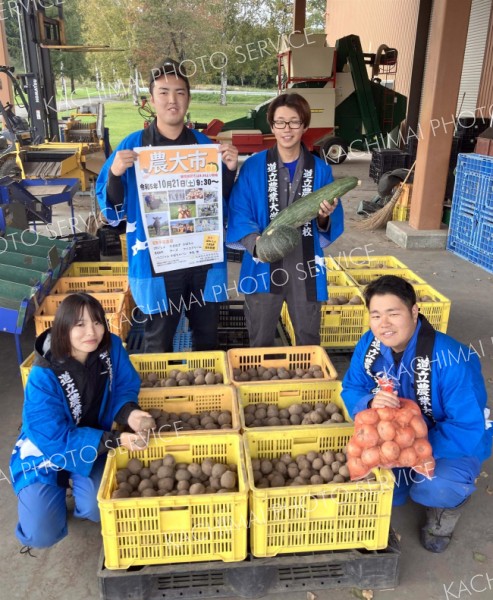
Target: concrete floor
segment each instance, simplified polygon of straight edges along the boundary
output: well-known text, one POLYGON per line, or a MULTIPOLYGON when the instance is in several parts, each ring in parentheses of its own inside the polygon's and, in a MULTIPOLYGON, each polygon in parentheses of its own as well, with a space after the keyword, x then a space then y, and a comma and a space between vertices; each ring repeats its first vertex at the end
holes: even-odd
MULTIPOLYGON (((0 445, 0 525, 1 529, 0 566, 1 598, 39 600, 96 600, 99 596, 96 574, 101 543, 98 525, 69 518, 69 536, 52 549, 34 551, 36 558, 18 554, 19 545, 13 533, 16 520, 16 500, 8 480, 8 466, 11 449, 16 439, 22 410, 22 388, 16 360, 13 337, 0 333, 0 364, 5 365, 0 373, 1 396, 0 445)), ((491 459, 485 463, 474 494, 462 517, 450 548, 445 555, 433 555, 420 547, 417 534, 422 518, 421 508, 411 503, 393 511, 392 524, 401 537, 400 586, 394 590, 374 592, 374 598, 385 600, 439 600, 481 593, 481 598, 493 598, 493 586, 487 575, 493 576, 493 463, 491 459)), ((336 256, 340 253, 364 254, 364 246, 370 255, 394 255, 452 301, 448 332, 466 344, 472 344, 482 356, 483 372, 490 395, 493 388, 493 315, 492 307, 493 275, 445 251, 405 251, 387 239, 384 232, 361 232, 353 226, 359 218, 355 212, 360 199, 372 199, 377 186, 368 178, 369 156, 353 157, 334 169, 335 176, 356 175, 362 180, 362 185, 343 199, 346 216, 346 232, 331 248, 331 255, 336 256)), ((318 600, 342 600, 354 598, 353 591, 347 590, 314 591, 318 600)), ((26 357, 31 350, 34 339, 34 328, 31 322, 23 334, 22 342, 26 357)), ((90 201, 87 197, 76 201, 76 213, 86 217, 90 201)), ((282 594, 283 600, 306 600, 307 593, 282 594)), ((66 218, 65 207, 55 207, 58 219, 66 218)), ((237 265, 232 265, 230 277, 237 276, 237 265)), ((266 600, 280 600, 281 595, 269 595, 266 600)))

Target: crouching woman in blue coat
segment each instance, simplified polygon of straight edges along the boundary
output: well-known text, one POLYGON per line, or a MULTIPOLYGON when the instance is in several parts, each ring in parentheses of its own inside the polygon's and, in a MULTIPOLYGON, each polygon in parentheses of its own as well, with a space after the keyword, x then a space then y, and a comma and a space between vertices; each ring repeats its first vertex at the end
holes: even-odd
POLYGON ((111 432, 112 422, 128 426, 135 432, 140 430, 140 420, 149 413, 139 409, 137 399, 140 386, 140 379, 118 337, 110 333, 101 304, 89 294, 77 293, 69 296, 59 305, 52 328, 37 338, 35 345, 35 361, 26 385, 21 432, 13 451, 11 462, 13 486, 18 498, 18 522, 15 533, 27 552, 31 547, 44 548, 54 545, 67 535, 66 487, 71 479, 75 506, 74 516, 96 522, 100 520, 96 496, 108 451, 120 445, 133 450, 144 447, 146 443, 141 434, 111 432))

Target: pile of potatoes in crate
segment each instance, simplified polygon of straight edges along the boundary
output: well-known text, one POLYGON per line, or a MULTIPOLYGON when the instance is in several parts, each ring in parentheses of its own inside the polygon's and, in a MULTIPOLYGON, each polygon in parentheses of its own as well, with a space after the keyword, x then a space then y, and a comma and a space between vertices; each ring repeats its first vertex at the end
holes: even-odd
POLYGON ((360 305, 364 303, 361 297, 357 295, 355 295, 350 298, 347 298, 344 296, 331 297, 324 303, 328 306, 351 305, 360 305))
POLYGON ((189 412, 180 412, 182 413, 170 412, 157 408, 152 408, 147 411, 151 415, 155 422, 155 427, 150 427, 162 431, 173 430, 180 431, 203 430, 232 429, 232 414, 230 410, 216 411, 205 411, 198 414, 194 414, 189 412))
POLYGON ((224 380, 222 373, 210 371, 202 368, 186 371, 180 371, 176 369, 171 370, 166 377, 162 379, 155 373, 151 373, 141 376, 142 380, 141 385, 142 388, 157 387, 172 387, 181 386, 204 385, 213 385, 222 384, 224 380))
POLYGON ((173 455, 167 454, 161 459, 152 460, 147 468, 138 458, 131 458, 125 468, 116 471, 116 489, 112 492, 111 499, 117 499, 143 497, 194 495, 217 493, 228 493, 238 491, 237 472, 237 465, 219 463, 210 458, 206 458, 200 463, 177 463, 173 455))
POLYGON ((280 408, 276 405, 262 403, 246 405, 244 409, 245 419, 245 426, 250 427, 278 426, 299 425, 310 425, 314 424, 318 425, 330 423, 341 423, 346 422, 340 408, 333 402, 323 403, 325 402, 308 403, 295 403, 286 408, 280 408))
POLYGON ((308 368, 302 368, 288 369, 284 367, 265 367, 261 365, 260 366, 242 370, 238 368, 233 368, 233 377, 235 381, 243 382, 260 381, 268 381, 292 379, 320 379, 324 378, 324 374, 320 365, 312 365, 308 368))
POLYGON ((284 454, 278 458, 270 460, 266 458, 258 458, 252 459, 252 464, 254 483, 257 488, 268 488, 292 486, 315 485, 330 483, 343 483, 349 481, 350 477, 348 468, 346 464, 346 452, 339 452, 327 451, 323 453, 310 451, 305 454, 301 454, 294 458, 289 454, 284 454))

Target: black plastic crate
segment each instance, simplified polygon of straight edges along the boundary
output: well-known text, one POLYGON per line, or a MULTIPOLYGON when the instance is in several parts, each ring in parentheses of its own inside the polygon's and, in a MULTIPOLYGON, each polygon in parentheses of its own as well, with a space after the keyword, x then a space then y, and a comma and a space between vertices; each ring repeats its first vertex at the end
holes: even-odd
POLYGON ((239 300, 237 301, 228 301, 224 302, 219 305, 218 345, 220 350, 226 350, 230 348, 249 347, 249 336, 246 326, 246 322, 244 314, 244 301, 239 300))
POLYGON ((96 262, 100 260, 99 239, 97 237, 85 232, 72 234, 58 238, 64 240, 75 241, 75 253, 72 261, 89 262, 96 262))
POLYGON ((107 570, 104 566, 104 554, 100 556, 98 575, 101 600, 177 600, 203 598, 262 598, 268 594, 350 588, 379 590, 397 588, 399 575, 400 547, 395 534, 391 529, 388 548, 376 551, 350 550, 279 555, 274 558, 256 558, 249 554, 245 560, 240 562, 205 562, 135 567, 124 570, 107 570))
POLYGON ((234 249, 226 248, 226 257, 228 262, 232 262, 241 263, 243 258, 244 252, 244 250, 238 250, 234 249))
POLYGON ((409 157, 407 153, 397 149, 382 149, 380 150, 372 150, 372 157, 369 172, 369 176, 377 183, 385 172, 391 171, 398 168, 407 168, 409 157))
POLYGON ((97 233, 99 242, 100 253, 104 255, 120 255, 122 250, 120 238, 121 232, 119 229, 109 226, 104 226, 99 228, 97 233))

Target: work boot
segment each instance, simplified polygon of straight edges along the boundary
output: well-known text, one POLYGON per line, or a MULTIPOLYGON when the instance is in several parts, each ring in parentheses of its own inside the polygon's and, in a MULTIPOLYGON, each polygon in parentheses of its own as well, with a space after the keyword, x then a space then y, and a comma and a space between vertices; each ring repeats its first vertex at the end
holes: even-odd
POLYGON ((452 509, 429 507, 426 508, 426 523, 421 530, 421 542, 424 548, 431 552, 440 553, 446 550, 451 540, 456 525, 460 517, 462 508, 468 500, 468 498, 458 506, 452 509))

